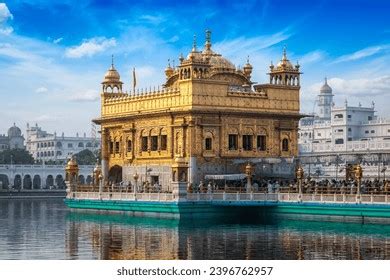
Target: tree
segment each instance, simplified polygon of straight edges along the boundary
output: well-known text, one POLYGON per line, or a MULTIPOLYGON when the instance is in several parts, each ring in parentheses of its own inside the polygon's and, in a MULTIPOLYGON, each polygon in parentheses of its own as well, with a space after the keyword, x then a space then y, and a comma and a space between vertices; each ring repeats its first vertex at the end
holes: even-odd
POLYGON ((76 154, 75 155, 77 162, 80 165, 92 165, 96 163, 97 158, 91 150, 85 149, 76 154))
POLYGON ((34 159, 30 153, 26 150, 22 149, 10 149, 0 152, 0 164, 11 164, 11 160, 13 164, 34 164, 34 159))

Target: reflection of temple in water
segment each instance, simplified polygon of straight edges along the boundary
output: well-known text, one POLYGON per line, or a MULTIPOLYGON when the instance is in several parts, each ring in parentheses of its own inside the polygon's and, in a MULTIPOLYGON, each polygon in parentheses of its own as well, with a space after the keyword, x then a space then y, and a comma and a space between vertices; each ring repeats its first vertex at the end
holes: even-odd
POLYGON ((148 220, 144 222, 140 219, 127 217, 125 222, 108 222, 103 223, 90 220, 77 222, 78 227, 73 227, 73 221, 68 221, 68 236, 67 247, 70 259, 77 249, 78 243, 81 239, 89 243, 92 248, 94 258, 101 259, 390 259, 390 244, 389 239, 375 235, 356 234, 355 230, 359 230, 360 225, 345 226, 345 231, 337 229, 338 223, 323 230, 301 230, 300 223, 294 222, 289 222, 276 225, 252 224, 247 225, 227 224, 215 224, 184 223, 173 220, 148 220))

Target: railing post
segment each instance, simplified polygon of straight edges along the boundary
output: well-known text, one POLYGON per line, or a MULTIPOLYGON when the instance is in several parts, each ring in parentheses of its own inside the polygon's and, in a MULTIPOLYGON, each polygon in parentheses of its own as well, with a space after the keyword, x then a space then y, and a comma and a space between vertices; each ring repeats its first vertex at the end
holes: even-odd
POLYGON ((238 191, 236 195, 236 200, 239 201, 240 199, 240 193, 238 191))
POLYGON ((320 201, 323 202, 323 194, 321 192, 320 197, 320 201))
POLYGON ((160 192, 158 192, 158 201, 160 201, 160 192))
POLYGON ((250 195, 250 200, 253 201, 253 192, 251 192, 250 195))
POLYGON ((343 203, 346 203, 346 194, 345 193, 341 194, 343 195, 343 203))
POLYGON ((338 194, 334 193, 334 200, 332 201, 336 202, 337 200, 337 195, 338 194))
POLYGON ((198 191, 197 196, 197 201, 201 200, 200 199, 200 193, 198 191))
POLYGON ((372 204, 374 202, 373 195, 372 193, 370 199, 372 204))
POLYGON ((226 199, 226 194, 227 193, 223 192, 223 201, 227 200, 226 199))

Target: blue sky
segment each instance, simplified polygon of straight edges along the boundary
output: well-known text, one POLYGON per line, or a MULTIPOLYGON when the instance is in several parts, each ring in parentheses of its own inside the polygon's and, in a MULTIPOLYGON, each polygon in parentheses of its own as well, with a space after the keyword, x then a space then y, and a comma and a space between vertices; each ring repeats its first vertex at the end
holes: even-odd
POLYGON ((283 46, 287 46, 288 57, 295 63, 298 59, 303 71, 301 95, 302 99, 302 112, 312 112, 315 97, 325 75, 334 90, 336 105, 341 105, 347 97, 350 104, 370 105, 374 99, 379 114, 389 118, 390 76, 390 22, 388 12, 390 8, 388 1, 364 1, 360 0, 338 1, 182 1, 117 1, 23 0, 0 2, 0 95, 2 102, 0 113, 0 133, 4 133, 14 121, 24 130, 27 122, 37 123, 49 131, 71 135, 90 131, 90 120, 98 116, 100 107, 99 98, 100 84, 114 53, 115 63, 127 91, 131 84, 131 68, 136 67, 138 85, 142 87, 157 86, 164 83, 164 69, 169 59, 178 61, 180 53, 186 54, 190 51, 194 33, 199 47, 204 45, 204 30, 208 28, 212 30, 213 49, 221 53, 237 65, 243 65, 248 55, 254 68, 253 80, 259 83, 267 82, 267 72, 270 61, 277 62, 281 57, 283 46))

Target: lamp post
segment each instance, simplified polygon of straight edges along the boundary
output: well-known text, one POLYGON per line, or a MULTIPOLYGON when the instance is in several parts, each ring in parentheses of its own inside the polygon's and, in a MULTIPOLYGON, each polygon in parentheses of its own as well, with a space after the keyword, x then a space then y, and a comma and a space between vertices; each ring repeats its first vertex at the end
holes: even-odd
POLYGON ((302 181, 304 177, 304 171, 302 167, 300 166, 299 166, 296 172, 296 176, 298 183, 298 200, 302 201, 302 181))
POLYGON ((363 172, 362 168, 360 164, 358 164, 355 169, 355 177, 357 181, 357 191, 356 198, 357 202, 360 202, 361 186, 361 182, 363 174, 363 172))
POLYGON ((245 171, 247 179, 247 186, 246 190, 247 192, 251 192, 252 186, 252 178, 253 168, 249 162, 248 162, 245 168, 245 171))
POLYGON ((133 191, 135 195, 137 193, 138 187, 138 182, 139 176, 136 172, 133 176, 135 183, 134 191, 133 191))

